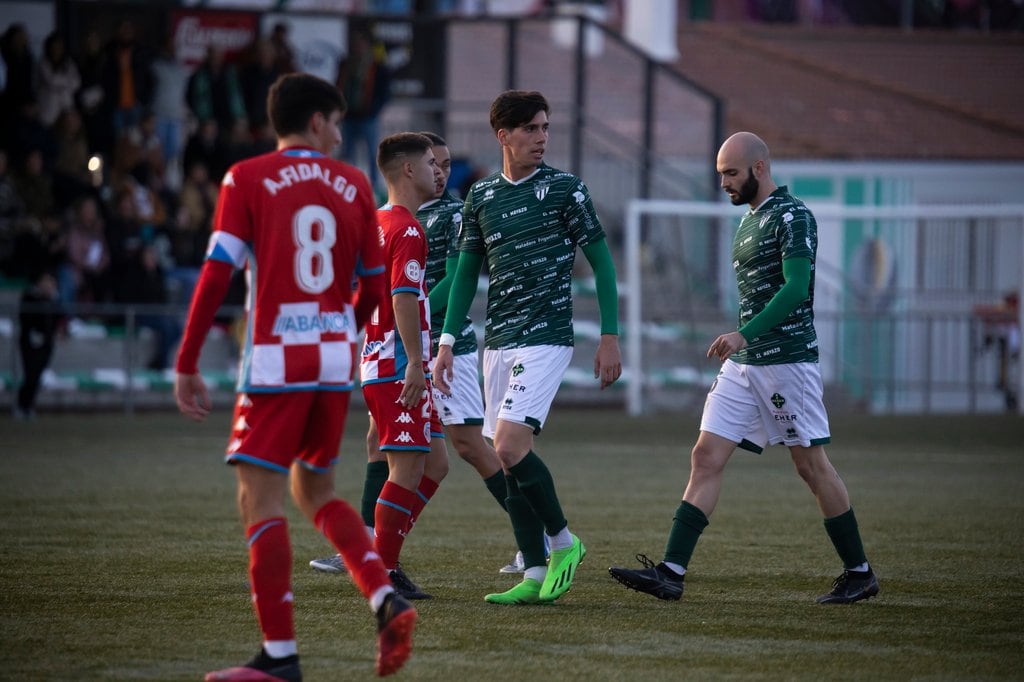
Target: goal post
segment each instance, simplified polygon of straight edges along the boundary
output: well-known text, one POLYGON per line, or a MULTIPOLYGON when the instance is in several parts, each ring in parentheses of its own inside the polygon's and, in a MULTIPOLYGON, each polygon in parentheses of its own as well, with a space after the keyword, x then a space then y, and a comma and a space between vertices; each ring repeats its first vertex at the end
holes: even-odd
MULTIPOLYGON (((1024 296, 1024 204, 860 206, 807 202, 819 226, 819 266, 823 266, 821 248, 823 226, 827 227, 836 254, 849 245, 848 227, 851 223, 871 225, 876 234, 882 233, 899 242, 889 256, 900 264, 905 271, 915 271, 913 280, 899 282, 899 295, 929 301, 909 306, 917 317, 952 312, 953 305, 941 303, 942 295, 955 302, 969 319, 971 306, 984 300, 991 301, 994 291, 1016 291, 1018 303, 1024 296), (986 226, 984 239, 972 239, 969 249, 950 244, 978 223, 986 226), (954 287, 945 290, 941 285, 947 274, 954 287), (921 240, 928 235, 929 246, 926 250, 921 240), (913 290, 914 286, 933 288, 913 290), (957 270, 970 271, 961 276, 957 270), (943 267, 957 271, 946 273, 943 267)), ((626 408, 632 416, 645 412, 645 391, 651 380, 645 369, 643 334, 645 327, 645 295, 644 241, 660 230, 686 231, 687 219, 711 219, 720 269, 719 286, 734 292, 735 282, 728 254, 735 229, 746 208, 718 202, 633 199, 626 206, 624 232, 626 327, 625 342, 626 408), (655 218, 671 218, 670 225, 656 224, 655 218)), ((1018 309, 1016 324, 1018 351, 1011 381, 1016 385, 1017 411, 1024 415, 1024 362, 1020 357, 1019 343, 1024 334, 1024 323, 1018 309)), ((836 299, 842 301, 850 275, 843 269, 851 254, 845 253, 827 266, 834 269, 836 299)), ((716 303, 723 314, 729 311, 723 296, 716 303)), ((898 318, 902 311, 898 309, 888 315, 898 318)), ((840 309, 836 315, 848 314, 840 309)))

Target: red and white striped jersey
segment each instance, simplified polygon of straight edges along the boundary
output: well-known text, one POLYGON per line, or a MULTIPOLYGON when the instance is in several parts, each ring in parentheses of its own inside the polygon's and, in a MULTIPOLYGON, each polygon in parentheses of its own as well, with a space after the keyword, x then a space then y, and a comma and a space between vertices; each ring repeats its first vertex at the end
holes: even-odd
POLYGON ((430 313, 425 280, 427 249, 425 234, 413 214, 403 207, 389 204, 377 210, 378 227, 384 248, 385 278, 388 294, 367 323, 361 363, 361 382, 365 384, 404 379, 406 366, 409 360, 395 323, 392 295, 404 292, 415 293, 418 297, 420 320, 423 371, 429 378, 430 345, 430 313))
POLYGON ((377 233, 373 193, 364 175, 353 167, 304 147, 292 147, 239 162, 224 176, 207 257, 249 269, 248 324, 239 380, 239 391, 349 390, 353 387, 358 336, 352 303, 354 277, 383 272, 383 258, 377 233))

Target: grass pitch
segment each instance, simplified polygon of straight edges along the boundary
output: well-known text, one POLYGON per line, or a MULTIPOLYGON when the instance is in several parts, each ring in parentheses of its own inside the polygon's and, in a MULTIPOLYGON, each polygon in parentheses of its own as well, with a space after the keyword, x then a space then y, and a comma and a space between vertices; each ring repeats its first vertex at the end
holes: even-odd
MULTIPOLYGON (((1007 680, 1024 678, 1024 419, 1010 417, 834 418, 830 456, 849 486, 869 557, 882 580, 880 597, 853 606, 821 606, 814 603, 840 569, 813 502, 781 447, 756 456, 737 451, 727 470, 722 499, 696 551, 683 601, 671 604, 623 589, 605 572, 609 564, 632 565, 637 551, 659 560, 685 481, 698 419, 693 415, 632 419, 613 411, 574 411, 556 408, 537 448, 553 473, 572 528, 589 549, 571 592, 550 606, 500 607, 483 603, 483 594, 508 588, 516 579, 496 572, 514 553, 510 527, 472 469, 452 456, 451 473, 407 541, 402 560, 411 576, 437 598, 417 604, 421 614, 413 657, 395 680, 1007 680)), ((174 414, 43 416, 29 424, 0 419, 0 680, 197 680, 208 670, 241 663, 255 652, 259 638, 247 593, 245 545, 235 510, 233 473, 220 462, 230 415, 224 408, 197 426, 174 414)), ((297 633, 306 680, 372 680, 375 635, 372 614, 347 578, 313 573, 307 560, 330 553, 325 541, 291 508, 297 633)), ((362 484, 364 415, 353 410, 338 472, 338 491, 357 502, 362 484)))

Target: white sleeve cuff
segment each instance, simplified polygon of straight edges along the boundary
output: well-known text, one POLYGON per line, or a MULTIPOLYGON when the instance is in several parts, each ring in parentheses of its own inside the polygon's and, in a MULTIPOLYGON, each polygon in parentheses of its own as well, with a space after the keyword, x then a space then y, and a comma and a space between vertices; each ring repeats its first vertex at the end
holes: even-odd
POLYGON ((453 346, 455 342, 455 336, 449 333, 442 333, 439 339, 439 346, 453 346))

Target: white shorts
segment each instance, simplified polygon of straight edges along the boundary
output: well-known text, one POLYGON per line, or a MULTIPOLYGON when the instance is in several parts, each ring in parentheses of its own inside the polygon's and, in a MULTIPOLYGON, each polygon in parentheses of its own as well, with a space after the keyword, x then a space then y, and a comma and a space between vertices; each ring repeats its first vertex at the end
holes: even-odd
POLYGON ((477 352, 453 356, 453 375, 450 385, 451 396, 446 396, 434 386, 433 391, 434 403, 438 411, 441 423, 445 426, 460 425, 482 425, 484 421, 484 409, 479 378, 478 359, 477 352))
POLYGON ((573 346, 542 345, 498 350, 485 349, 483 363, 485 406, 484 437, 493 437, 499 419, 532 427, 535 434, 540 433, 556 393, 573 354, 573 346))
POLYGON ((699 429, 738 443, 741 448, 760 454, 767 443, 808 447, 830 443, 828 419, 822 400, 823 391, 819 365, 815 363, 800 363, 769 365, 748 365, 726 360, 708 393, 699 429))

